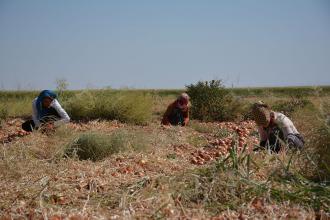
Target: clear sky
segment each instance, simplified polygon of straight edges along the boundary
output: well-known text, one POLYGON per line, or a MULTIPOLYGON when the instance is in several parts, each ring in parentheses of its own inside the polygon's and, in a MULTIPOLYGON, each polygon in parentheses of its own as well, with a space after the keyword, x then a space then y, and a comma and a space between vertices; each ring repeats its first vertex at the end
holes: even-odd
POLYGON ((243 87, 248 86, 330 85, 330 0, 324 0, 188 0, 94 0, 0 0, 0 89, 34 89, 55 88, 55 79, 64 78, 69 82, 69 89, 100 88, 109 86, 113 88, 127 87, 140 88, 182 88, 186 85, 200 80, 223 79, 227 86, 243 87))

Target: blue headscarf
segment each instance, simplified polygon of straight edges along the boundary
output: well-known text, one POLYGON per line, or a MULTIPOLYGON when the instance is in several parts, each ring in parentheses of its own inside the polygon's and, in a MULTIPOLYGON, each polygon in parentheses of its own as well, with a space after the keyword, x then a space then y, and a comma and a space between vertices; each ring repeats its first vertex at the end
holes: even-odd
POLYGON ((43 107, 42 103, 44 98, 49 97, 47 98, 55 99, 57 96, 53 91, 49 90, 43 90, 39 95, 37 98, 36 105, 38 113, 38 119, 40 120, 42 118, 46 115, 47 115, 48 109, 43 107))

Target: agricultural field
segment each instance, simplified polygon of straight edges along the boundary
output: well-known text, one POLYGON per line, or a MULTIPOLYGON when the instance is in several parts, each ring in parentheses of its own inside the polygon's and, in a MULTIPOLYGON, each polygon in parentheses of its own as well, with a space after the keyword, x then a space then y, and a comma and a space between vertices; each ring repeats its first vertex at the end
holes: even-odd
POLYGON ((73 119, 70 123, 59 127, 54 131, 37 131, 28 133, 21 130, 21 123, 31 115, 31 101, 38 95, 38 91, 0 92, 0 185, 0 219, 73 219, 220 219, 330 219, 330 86, 323 87, 225 89, 232 98, 229 106, 227 101, 223 103, 222 118, 200 118, 195 114, 187 127, 161 126, 160 121, 166 107, 184 90, 105 90, 59 91, 59 101, 73 119), (250 104, 261 99, 270 105, 274 110, 283 112, 291 118, 306 140, 305 148, 301 151, 286 149, 277 154, 265 151, 252 151, 258 144, 258 133, 256 127, 249 114, 250 104))

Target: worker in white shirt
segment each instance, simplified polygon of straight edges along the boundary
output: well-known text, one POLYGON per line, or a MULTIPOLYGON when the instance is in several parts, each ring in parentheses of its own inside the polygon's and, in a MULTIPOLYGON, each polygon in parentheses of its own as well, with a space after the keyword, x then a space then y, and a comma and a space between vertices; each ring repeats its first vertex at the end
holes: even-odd
POLYGON ((258 129, 260 137, 260 146, 271 150, 277 152, 281 149, 281 143, 286 143, 289 148, 302 149, 304 145, 304 139, 300 133, 297 130, 293 123, 288 117, 281 113, 272 111, 271 110, 268 105, 260 102, 253 105, 252 111, 252 115, 255 121, 258 126, 258 129))
POLYGON ((49 90, 43 90, 38 97, 33 100, 32 105, 32 120, 29 120, 23 123, 22 126, 23 130, 28 131, 32 131, 39 128, 40 126, 44 125, 49 128, 53 128, 58 126, 60 124, 69 122, 70 118, 66 112, 61 106, 57 99, 57 95, 53 92, 49 90))

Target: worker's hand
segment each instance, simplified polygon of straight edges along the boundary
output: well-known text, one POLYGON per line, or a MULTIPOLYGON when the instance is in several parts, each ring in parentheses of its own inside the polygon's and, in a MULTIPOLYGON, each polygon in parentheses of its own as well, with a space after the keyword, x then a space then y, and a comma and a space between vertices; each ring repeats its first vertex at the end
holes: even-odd
POLYGON ((54 131, 55 131, 55 127, 53 123, 52 122, 48 122, 46 123, 41 126, 40 127, 41 131, 44 133, 50 133, 54 131))
POLYGON ((172 124, 165 124, 167 125, 162 124, 161 127, 164 129, 168 129, 173 126, 170 125, 172 124))
POLYGON ((47 123, 46 126, 47 130, 54 130, 55 128, 54 123, 47 123))
POLYGON ((187 126, 189 122, 189 120, 184 120, 182 124, 182 126, 187 126))

